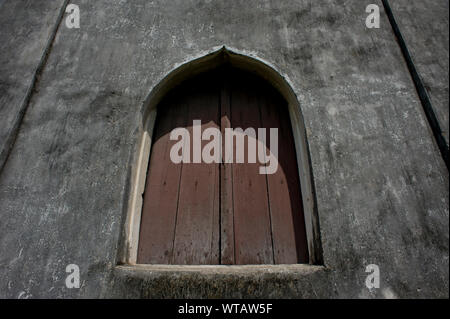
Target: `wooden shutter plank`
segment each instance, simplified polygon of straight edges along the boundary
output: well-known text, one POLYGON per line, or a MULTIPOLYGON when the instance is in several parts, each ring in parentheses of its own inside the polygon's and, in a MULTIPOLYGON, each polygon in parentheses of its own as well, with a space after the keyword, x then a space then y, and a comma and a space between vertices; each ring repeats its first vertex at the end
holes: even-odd
MULTIPOLYGON (((221 167, 221 182, 220 186, 221 206, 220 210, 221 216, 221 237, 220 241, 221 249, 221 264, 228 264, 230 265, 235 263, 234 234, 233 200, 232 175, 232 164, 222 161, 221 167)), ((230 102, 230 92, 229 81, 230 81, 227 70, 223 70, 223 74, 221 92, 220 108, 221 112, 221 131, 222 137, 225 137, 225 128, 230 128, 231 124, 230 119, 231 115, 230 102)), ((223 140, 222 145, 222 158, 224 158, 225 144, 223 140)))
POLYGON ((306 236, 300 187, 294 143, 289 115, 286 103, 273 89, 268 87, 265 91, 266 93, 260 100, 262 124, 266 129, 267 135, 266 139, 268 148, 270 148, 269 128, 278 128, 278 170, 273 174, 267 175, 270 210, 271 216, 275 264, 308 263, 308 253, 306 243, 306 236))
POLYGON ((173 244, 179 187, 180 174, 182 164, 174 164, 170 159, 170 149, 176 141, 169 141, 170 133, 173 128, 185 125, 185 120, 187 113, 187 106, 179 99, 172 100, 159 106, 158 111, 157 122, 155 127, 147 176, 143 207, 142 211, 137 263, 160 264, 169 264, 171 260, 173 251, 173 244))
MULTIPOLYGON (((235 264, 273 264, 273 257, 271 237, 270 221, 266 179, 265 175, 259 174, 259 163, 248 163, 247 138, 245 139, 245 163, 239 164, 234 159, 233 166, 233 202, 234 212, 235 264)), ((251 127, 257 130, 261 125, 255 89, 252 85, 253 78, 244 77, 239 74, 235 74, 236 80, 240 78, 240 81, 235 81, 231 99, 231 121, 233 129, 240 127, 245 130, 246 128, 251 127)), ((236 154, 236 143, 234 143, 234 158, 236 154)))
MULTIPOLYGON (((205 163, 201 160, 201 163, 184 164, 181 174, 179 203, 175 235, 173 264, 219 264, 219 163, 205 163)), ((190 122, 188 129, 191 135, 191 162, 193 157, 192 148, 192 139, 193 133, 191 121, 201 119, 202 123, 202 132, 209 127, 219 127, 219 94, 218 87, 211 86, 198 80, 189 90, 191 92, 187 100, 189 107, 188 121, 190 122)), ((202 147, 208 143, 204 140, 202 147)))

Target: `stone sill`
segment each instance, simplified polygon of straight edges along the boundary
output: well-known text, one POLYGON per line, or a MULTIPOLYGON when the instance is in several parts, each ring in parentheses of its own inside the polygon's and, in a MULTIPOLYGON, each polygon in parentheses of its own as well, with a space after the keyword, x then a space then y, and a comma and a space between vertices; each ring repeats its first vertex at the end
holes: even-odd
POLYGON ((168 273, 192 273, 208 275, 210 274, 233 275, 249 275, 247 276, 266 274, 284 274, 307 275, 326 270, 325 266, 321 266, 305 264, 294 264, 272 265, 164 265, 160 264, 156 265, 142 264, 137 264, 135 265, 117 265, 115 268, 117 272, 134 273, 142 275, 147 274, 168 273))
POLYGON ((323 291, 328 292, 328 267, 304 264, 280 265, 198 265, 193 266, 187 265, 147 265, 137 264, 135 265, 117 265, 113 271, 113 293, 112 298, 229 298, 233 299, 250 298, 317 298, 323 295, 323 291))

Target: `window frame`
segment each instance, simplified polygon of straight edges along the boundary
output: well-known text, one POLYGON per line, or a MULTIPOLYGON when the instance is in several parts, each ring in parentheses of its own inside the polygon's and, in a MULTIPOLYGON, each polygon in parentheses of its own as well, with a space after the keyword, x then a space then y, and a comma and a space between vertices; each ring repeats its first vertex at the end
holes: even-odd
MULTIPOLYGON (((198 74, 228 63, 233 67, 253 73, 269 82, 283 96, 287 103, 293 134, 304 212, 307 242, 309 255, 309 265, 323 265, 319 225, 311 164, 307 139, 307 132, 305 128, 299 102, 286 75, 282 76, 275 68, 265 61, 223 47, 217 51, 192 60, 177 67, 161 80, 152 90, 143 105, 140 129, 137 146, 131 165, 127 212, 121 242, 118 259, 118 263, 132 266, 136 265, 141 216, 143 204, 143 194, 145 190, 148 163, 150 158, 153 132, 157 115, 157 106, 162 99, 169 91, 180 83, 198 74)), ((177 265, 159 265, 146 264, 147 268, 154 266, 158 269, 167 266, 167 269, 176 269, 177 265)), ((203 266, 199 265, 194 267, 223 267, 223 265, 211 265, 203 266)), ((238 267, 238 265, 233 265, 228 267, 238 267)))

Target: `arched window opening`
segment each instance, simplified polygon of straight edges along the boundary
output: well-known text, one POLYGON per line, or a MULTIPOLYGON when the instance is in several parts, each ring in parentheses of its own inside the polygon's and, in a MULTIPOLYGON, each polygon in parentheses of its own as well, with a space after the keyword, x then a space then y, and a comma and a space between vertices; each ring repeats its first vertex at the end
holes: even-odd
POLYGON ((309 263, 309 256, 298 164, 293 132, 287 102, 275 89, 264 80, 250 73, 229 67, 222 67, 196 76, 182 83, 170 91, 158 105, 144 192, 137 253, 137 263, 144 264, 212 265, 227 264, 284 264, 309 263), (171 132, 178 128, 185 128, 188 133, 183 150, 188 152, 188 162, 174 162, 171 153, 180 139, 171 139, 171 132), (232 157, 226 158, 227 129, 234 130, 238 128, 249 134, 244 137, 243 162, 239 160, 238 137, 233 137, 232 157), (207 132, 220 132, 220 161, 204 161, 205 157, 211 154, 211 135, 202 136, 207 132), (267 168, 270 163, 269 157, 276 153, 276 170, 272 173, 261 174, 261 166, 267 168), (270 128, 277 128, 277 139, 271 140, 270 128), (259 129, 265 129, 265 140, 259 139, 259 129), (201 123, 200 131, 193 124, 201 123))

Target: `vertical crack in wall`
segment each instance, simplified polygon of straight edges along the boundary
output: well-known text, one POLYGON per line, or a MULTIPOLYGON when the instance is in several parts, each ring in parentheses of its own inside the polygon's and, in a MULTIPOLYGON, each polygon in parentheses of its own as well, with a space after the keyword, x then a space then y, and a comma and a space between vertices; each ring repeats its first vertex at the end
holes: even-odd
POLYGON ((392 11, 388 0, 382 0, 384 8, 404 58, 418 94, 425 114, 434 136, 442 157, 448 169, 449 169, 449 147, 444 139, 440 125, 438 121, 433 107, 422 80, 415 66, 408 49, 392 11))
POLYGON ((22 104, 19 109, 19 111, 14 120, 13 126, 11 128, 5 141, 4 146, 0 153, 0 175, 2 173, 17 138, 25 114, 27 110, 36 87, 40 76, 42 73, 49 57, 55 39, 65 13, 65 10, 70 0, 65 0, 61 8, 54 26, 52 29, 41 58, 34 72, 29 86, 25 94, 22 104))

